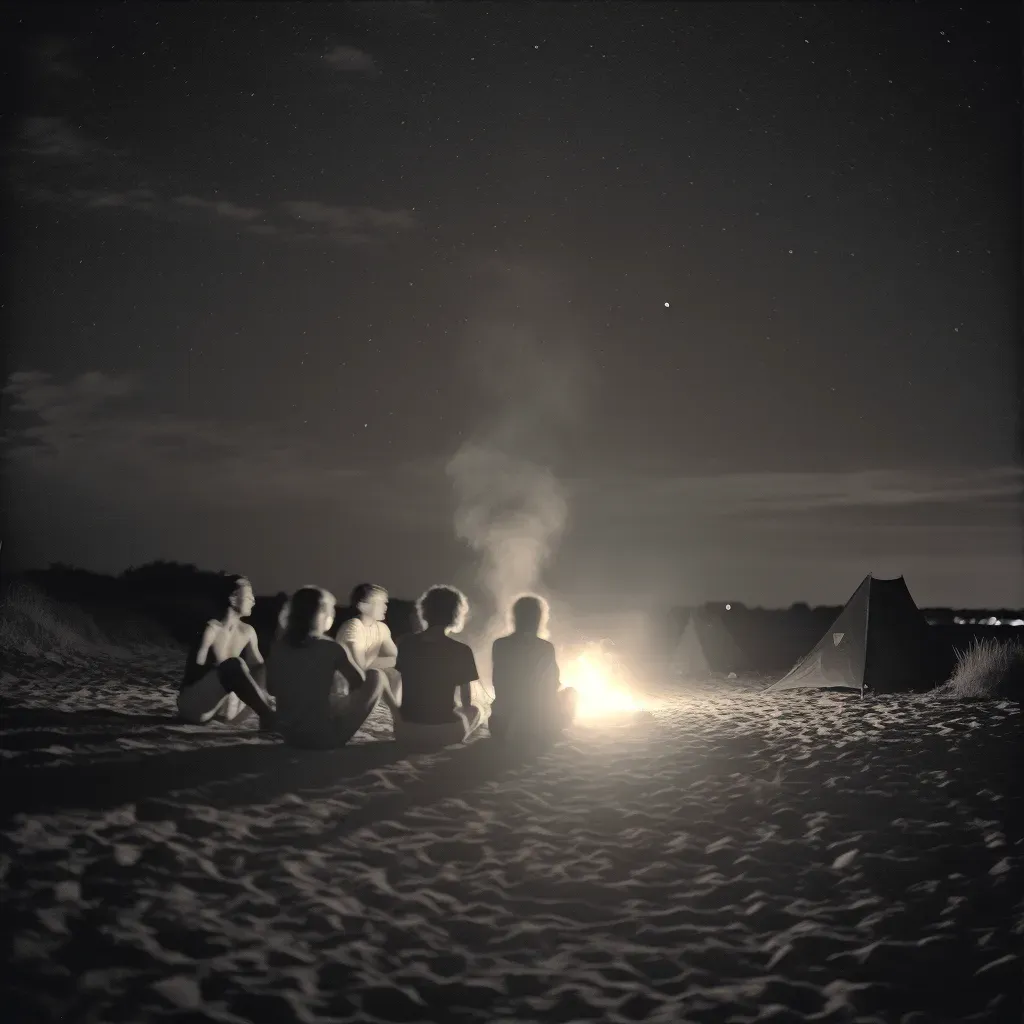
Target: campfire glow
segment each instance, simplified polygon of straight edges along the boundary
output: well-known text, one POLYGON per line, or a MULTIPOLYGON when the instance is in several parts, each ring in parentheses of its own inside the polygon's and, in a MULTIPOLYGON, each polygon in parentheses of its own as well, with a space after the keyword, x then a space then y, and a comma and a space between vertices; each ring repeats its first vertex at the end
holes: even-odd
POLYGON ((598 649, 589 648, 568 662, 562 676, 564 685, 574 687, 579 695, 577 714, 579 718, 591 718, 628 713, 639 710, 640 706, 633 697, 625 683, 619 678, 614 666, 606 655, 598 649))

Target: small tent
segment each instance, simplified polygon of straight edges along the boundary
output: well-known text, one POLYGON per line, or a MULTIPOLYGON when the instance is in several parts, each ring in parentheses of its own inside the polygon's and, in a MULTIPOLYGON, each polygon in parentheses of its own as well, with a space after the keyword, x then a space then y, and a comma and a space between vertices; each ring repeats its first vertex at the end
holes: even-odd
POLYGON ((930 628, 913 599, 902 575, 896 579, 877 579, 869 574, 859 586, 829 629, 810 652, 784 677, 767 688, 766 692, 811 688, 840 688, 866 692, 904 692, 930 688, 936 681, 934 643, 930 628))
POLYGON ((695 678, 706 678, 715 673, 725 673, 741 667, 741 652, 726 626, 716 617, 694 615, 690 617, 670 659, 671 670, 677 675, 695 678))

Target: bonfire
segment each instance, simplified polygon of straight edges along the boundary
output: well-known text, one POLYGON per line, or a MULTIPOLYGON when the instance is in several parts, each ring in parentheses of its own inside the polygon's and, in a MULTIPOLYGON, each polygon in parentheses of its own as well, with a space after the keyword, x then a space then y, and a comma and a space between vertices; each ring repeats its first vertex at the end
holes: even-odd
POLYGON ((577 717, 581 719, 605 718, 639 711, 642 707, 632 692, 627 671, 619 659, 610 653, 602 643, 587 643, 582 651, 566 659, 562 679, 563 685, 575 688, 579 695, 577 717))

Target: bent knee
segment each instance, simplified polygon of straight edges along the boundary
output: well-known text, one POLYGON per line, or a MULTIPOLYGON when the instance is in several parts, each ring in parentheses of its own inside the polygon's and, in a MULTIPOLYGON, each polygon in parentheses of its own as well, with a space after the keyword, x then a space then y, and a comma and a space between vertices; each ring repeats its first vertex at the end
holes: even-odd
POLYGON ((224 660, 216 666, 216 674, 219 681, 227 690, 231 690, 233 685, 241 678, 248 677, 249 673, 248 667, 240 657, 232 657, 224 660))
POLYGON ((378 696, 382 693, 387 683, 387 677, 382 670, 370 668, 366 671, 365 682, 358 692, 374 693, 378 696))

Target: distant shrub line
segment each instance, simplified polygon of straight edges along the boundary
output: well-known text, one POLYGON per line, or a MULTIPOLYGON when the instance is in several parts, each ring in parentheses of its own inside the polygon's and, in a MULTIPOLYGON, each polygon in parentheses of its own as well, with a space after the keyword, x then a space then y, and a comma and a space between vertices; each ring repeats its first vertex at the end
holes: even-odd
MULTIPOLYGON (((224 574, 174 562, 157 562, 129 569, 115 577, 59 564, 24 574, 0 592, 0 648, 16 648, 32 653, 86 653, 179 648, 189 643, 204 620, 219 613, 224 574)), ((1005 639, 1006 628, 984 630, 941 623, 933 626, 937 641, 946 651, 959 640, 972 639, 966 650, 955 650, 956 666, 949 680, 932 692, 938 697, 952 699, 1024 696, 1024 644, 1018 639, 1005 639)), ((795 605, 789 612, 747 608, 737 604, 721 618, 742 635, 743 644, 760 664, 747 666, 746 674, 778 671, 807 652, 838 610, 795 605)), ((259 598, 250 620, 264 648, 269 647, 285 593, 259 598)), ((392 598, 387 619, 396 638, 415 628, 412 602, 392 598)), ((666 644, 670 644, 688 615, 676 607, 666 613, 666 644)))

